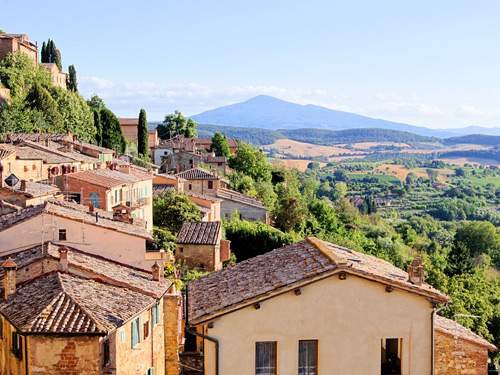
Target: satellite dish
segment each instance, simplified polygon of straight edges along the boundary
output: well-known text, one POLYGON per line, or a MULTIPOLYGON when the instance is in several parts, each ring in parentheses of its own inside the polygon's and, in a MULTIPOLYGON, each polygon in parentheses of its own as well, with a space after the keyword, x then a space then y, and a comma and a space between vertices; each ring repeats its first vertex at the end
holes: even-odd
POLYGON ((13 174, 11 174, 4 180, 6 184, 10 187, 12 187, 18 184, 19 183, 19 179, 13 174))

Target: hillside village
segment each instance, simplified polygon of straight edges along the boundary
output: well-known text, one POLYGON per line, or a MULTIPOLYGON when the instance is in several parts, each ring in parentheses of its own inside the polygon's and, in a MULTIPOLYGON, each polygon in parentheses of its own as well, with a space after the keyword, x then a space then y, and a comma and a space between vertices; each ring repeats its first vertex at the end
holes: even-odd
MULTIPOLYGON (((85 129, 70 126, 43 130, 10 128, 0 130, 0 374, 145 374, 149 375, 320 374, 486 374, 497 357, 498 332, 485 330, 486 318, 481 330, 459 324, 460 311, 448 310, 459 296, 454 288, 438 288, 441 275, 416 239, 411 243, 391 229, 395 245, 384 246, 377 236, 360 232, 370 225, 374 232, 379 219, 357 212, 355 199, 332 197, 331 202, 316 196, 319 187, 308 188, 306 177, 281 168, 274 169, 261 152, 246 143, 217 134, 202 138, 185 128, 174 131, 164 124, 151 131, 142 118, 108 118, 108 109, 96 99, 88 117, 95 126, 91 137, 85 129), (110 134, 111 123, 117 132, 110 134)), ((47 92, 72 91, 77 84, 54 63, 40 63, 38 47, 26 34, 0 33, 0 63, 23 54, 50 76, 47 92)), ((2 109, 15 107, 19 89, 10 85, 0 67, 2 109)), ((499 261, 493 256, 484 263, 499 261)), ((379 231, 389 230, 381 223, 379 231)))

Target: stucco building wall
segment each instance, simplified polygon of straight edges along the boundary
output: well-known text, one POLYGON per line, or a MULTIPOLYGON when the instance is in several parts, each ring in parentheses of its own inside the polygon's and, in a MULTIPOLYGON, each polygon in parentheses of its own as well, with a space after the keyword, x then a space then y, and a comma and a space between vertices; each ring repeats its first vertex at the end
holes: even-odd
MULTIPOLYGON (((386 338, 402 338, 402 375, 431 374, 431 303, 425 298, 403 291, 386 292, 384 285, 349 275, 345 281, 335 276, 304 286, 299 296, 291 291, 262 302, 259 309, 250 306, 214 319, 213 329, 207 329, 209 335, 218 339, 220 343, 220 375, 253 375, 255 371, 255 342, 260 341, 277 341, 277 365, 279 374, 298 374, 298 340, 318 339, 319 372, 323 374, 379 374, 381 370, 381 339, 386 338)), ((204 340, 206 374, 214 375, 214 344, 204 340)))
POLYGON ((268 222, 267 216, 268 217, 266 209, 244 204, 239 202, 225 199, 222 199, 221 206, 221 217, 226 220, 231 218, 233 212, 237 210, 241 216, 241 218, 245 220, 268 222))
POLYGON ((143 238, 112 230, 76 221, 53 215, 42 214, 13 226, 0 232, 0 242, 2 246, 0 250, 0 255, 16 250, 39 244, 43 241, 59 241, 59 229, 66 229, 67 240, 60 242, 79 249, 83 251, 105 257, 116 261, 149 270, 155 260, 145 260, 145 254, 146 240, 143 238))

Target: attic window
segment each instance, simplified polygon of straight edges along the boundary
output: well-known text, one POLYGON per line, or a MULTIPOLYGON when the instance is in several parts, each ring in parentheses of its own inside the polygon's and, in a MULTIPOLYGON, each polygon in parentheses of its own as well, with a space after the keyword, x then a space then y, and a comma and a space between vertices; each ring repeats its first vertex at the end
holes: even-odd
POLYGON ((66 229, 59 229, 58 233, 59 241, 66 241, 67 239, 67 233, 66 229))

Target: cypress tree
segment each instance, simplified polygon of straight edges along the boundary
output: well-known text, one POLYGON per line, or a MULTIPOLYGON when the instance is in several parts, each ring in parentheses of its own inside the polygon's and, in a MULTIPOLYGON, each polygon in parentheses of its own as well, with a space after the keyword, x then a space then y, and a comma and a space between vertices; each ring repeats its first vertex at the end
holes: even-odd
POLYGON ((102 131, 102 146, 111 149, 113 149, 122 154, 125 150, 126 143, 117 118, 109 109, 105 108, 100 111, 100 124, 102 131))
POLYGON ((78 91, 77 84, 76 70, 73 64, 68 67, 68 73, 69 73, 68 77, 67 88, 72 91, 76 92, 78 91))
POLYGON ((45 41, 44 41, 42 45, 41 52, 41 61, 42 63, 46 63, 47 57, 47 47, 45 41))
POLYGON ((96 136, 95 141, 96 139, 96 144, 100 146, 102 145, 102 126, 100 116, 100 112, 98 109, 94 109, 93 112, 94 126, 96 130, 96 136))
POLYGON ((146 111, 143 109, 141 109, 139 114, 138 131, 138 153, 143 156, 148 155, 148 129, 146 115, 146 111))
POLYGON ((61 55, 60 50, 55 47, 55 44, 53 44, 54 46, 54 61, 52 61, 56 64, 60 71, 62 71, 62 59, 61 55))

